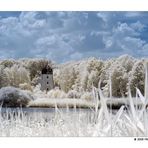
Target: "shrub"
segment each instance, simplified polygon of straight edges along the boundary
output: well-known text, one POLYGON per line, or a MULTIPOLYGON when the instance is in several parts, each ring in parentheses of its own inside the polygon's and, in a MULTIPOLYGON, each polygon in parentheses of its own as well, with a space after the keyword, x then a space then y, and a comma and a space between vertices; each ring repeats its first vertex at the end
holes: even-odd
POLYGON ((53 98, 67 98, 67 97, 66 93, 58 88, 56 88, 51 90, 47 93, 48 97, 53 98))
POLYGON ((33 96, 29 93, 18 88, 12 87, 4 87, 0 89, 0 104, 5 107, 5 106, 8 107, 24 107, 28 105, 29 101, 34 100, 33 96))

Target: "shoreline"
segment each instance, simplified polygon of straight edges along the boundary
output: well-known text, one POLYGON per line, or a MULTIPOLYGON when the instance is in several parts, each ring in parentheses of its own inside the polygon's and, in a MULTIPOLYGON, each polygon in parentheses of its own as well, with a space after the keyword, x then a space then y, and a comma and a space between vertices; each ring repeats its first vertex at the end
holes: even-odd
MULTIPOLYGON (((90 108, 95 108, 95 102, 93 101, 88 101, 79 99, 75 99, 65 98, 66 99, 52 98, 48 99, 42 98, 41 100, 41 98, 34 101, 31 101, 27 107, 34 108, 56 108, 54 107, 63 108, 87 108, 85 109, 90 108)), ((126 105, 124 106, 129 107, 128 98, 123 98, 125 99, 120 98, 120 99, 118 98, 110 100, 111 99, 106 98, 106 103, 108 108, 117 109, 119 109, 122 105, 126 105)), ((138 103, 138 108, 142 106, 143 105, 141 101, 138 101, 137 105, 138 103)), ((101 102, 99 102, 98 107, 99 109, 101 106, 101 102)), ((136 102, 134 102, 135 107, 136 106, 136 102)))
MULTIPOLYGON (((19 107, 11 106, 1 106, 1 108, 33 108, 41 108, 45 109, 52 108, 76 108, 85 109, 96 108, 95 103, 96 105, 95 101, 88 101, 80 99, 73 98, 42 98, 38 98, 38 99, 28 102, 30 103, 26 106, 22 106, 24 107, 18 106, 19 107)), ((109 109, 118 109, 122 106, 124 105, 127 109, 130 106, 128 98, 113 98, 111 101, 109 98, 105 98, 106 100, 106 104, 109 109)), ((143 105, 141 101, 139 100, 137 103, 137 108, 141 108, 143 105)), ((101 102, 98 102, 98 108, 102 107, 101 106, 101 102)), ((136 108, 136 103, 134 100, 134 105, 136 108)), ((146 108, 148 105, 147 103, 146 108)))

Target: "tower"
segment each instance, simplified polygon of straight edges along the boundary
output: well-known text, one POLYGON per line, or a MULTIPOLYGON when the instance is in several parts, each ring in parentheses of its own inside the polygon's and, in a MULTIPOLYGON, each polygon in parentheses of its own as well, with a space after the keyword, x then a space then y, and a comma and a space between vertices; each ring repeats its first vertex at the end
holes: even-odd
POLYGON ((41 90, 44 91, 44 90, 48 91, 54 88, 53 75, 53 71, 51 67, 49 66, 47 66, 43 68, 41 74, 41 90))

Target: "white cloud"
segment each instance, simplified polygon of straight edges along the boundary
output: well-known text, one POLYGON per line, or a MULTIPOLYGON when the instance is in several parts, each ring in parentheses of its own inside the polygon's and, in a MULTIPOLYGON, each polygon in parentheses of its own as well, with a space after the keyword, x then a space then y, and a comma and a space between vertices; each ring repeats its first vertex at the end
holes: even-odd
POLYGON ((121 23, 119 22, 117 27, 113 29, 113 33, 114 33, 119 36, 136 36, 140 34, 135 30, 135 29, 131 27, 126 23, 121 23))
POLYGON ((70 57, 71 60, 80 60, 82 57, 83 59, 83 57, 82 53, 76 52, 70 55, 70 57))
POLYGON ((140 37, 146 35, 144 29, 147 28, 147 24, 143 17, 146 16, 138 12, 129 13, 127 12, 23 12, 17 17, 13 16, 13 17, 0 18, 0 57, 2 58, 6 57, 7 58, 11 57, 15 58, 24 57, 41 57, 50 58, 53 60, 62 62, 68 60, 79 59, 83 57, 95 56, 110 57, 114 55, 125 54, 125 53, 133 55, 139 54, 139 50, 144 53, 147 51, 147 41, 140 37), (142 19, 139 18, 143 15, 142 19))
POLYGON ((141 12, 126 12, 125 15, 127 17, 139 17, 141 14, 141 12))
POLYGON ((141 31, 145 28, 143 27, 147 27, 139 21, 136 22, 131 24, 131 27, 136 30, 141 31))

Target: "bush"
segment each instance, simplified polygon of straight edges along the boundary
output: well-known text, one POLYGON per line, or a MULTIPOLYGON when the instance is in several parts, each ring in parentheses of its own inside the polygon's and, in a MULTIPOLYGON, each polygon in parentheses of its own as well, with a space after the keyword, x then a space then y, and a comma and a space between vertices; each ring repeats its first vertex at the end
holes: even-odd
POLYGON ((12 87, 4 87, 0 89, 0 104, 4 107, 26 107, 28 105, 29 101, 34 100, 34 97, 28 92, 22 90, 18 88, 12 87))
POLYGON ((67 95, 68 98, 80 98, 81 96, 81 94, 75 90, 70 90, 67 95))
POLYGON ((51 90, 47 93, 48 97, 53 98, 67 98, 67 97, 66 93, 58 88, 56 88, 51 90))
POLYGON ((93 96, 91 92, 86 92, 82 94, 84 95, 80 96, 82 97, 80 98, 88 101, 92 101, 93 100, 93 96))
POLYGON ((32 91, 32 88, 30 84, 26 83, 21 83, 23 84, 19 84, 19 88, 23 90, 28 90, 32 91))

